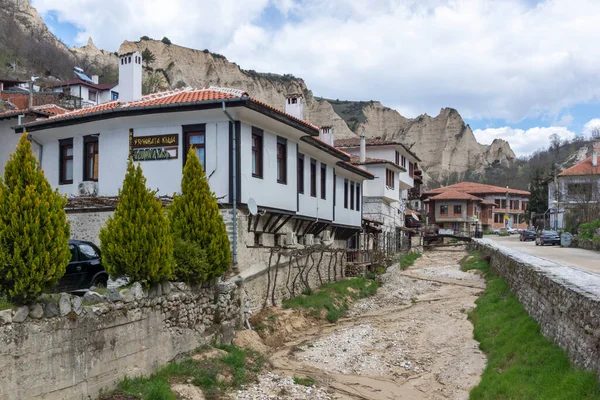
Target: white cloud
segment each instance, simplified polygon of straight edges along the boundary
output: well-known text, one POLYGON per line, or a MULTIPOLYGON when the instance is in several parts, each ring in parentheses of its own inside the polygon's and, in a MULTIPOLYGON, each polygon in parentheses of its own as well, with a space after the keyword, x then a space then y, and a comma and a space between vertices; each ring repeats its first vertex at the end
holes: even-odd
POLYGON ((496 128, 478 129, 474 130, 474 135, 479 142, 485 144, 491 144, 494 139, 503 139, 509 142, 512 149, 518 157, 527 156, 539 149, 546 148, 550 145, 550 138, 553 134, 557 134, 561 140, 571 140, 577 135, 565 127, 557 126, 552 127, 536 127, 525 130, 521 129, 516 129, 508 127, 496 128))
MULTIPOLYGON (((34 5, 43 13, 55 9, 60 19, 76 24, 82 30, 77 41, 83 45, 91 35, 99 47, 115 50, 124 39, 135 40, 144 35, 159 38, 167 36, 175 43, 200 49, 208 48, 226 56, 246 69, 292 74, 303 78, 316 95, 342 99, 375 99, 403 110, 416 110, 436 116, 441 107, 454 107, 467 119, 503 119, 510 123, 528 117, 550 115, 557 119, 563 109, 582 102, 597 101, 600 90, 600 71, 597 67, 600 51, 595 39, 600 36, 600 1, 578 0, 546 0, 533 4, 528 0, 487 1, 483 0, 456 1, 428 0, 340 0, 328 2, 317 0, 229 0, 192 2, 184 0, 34 0, 34 5), (270 8, 275 8, 283 19, 269 28, 258 26, 270 8)), ((559 125, 568 125, 565 119, 559 125)))
POLYGON ((583 129, 583 133, 584 137, 589 138, 595 135, 595 137, 599 137, 598 134, 598 130, 600 130, 600 118, 594 118, 589 121, 584 125, 583 129))

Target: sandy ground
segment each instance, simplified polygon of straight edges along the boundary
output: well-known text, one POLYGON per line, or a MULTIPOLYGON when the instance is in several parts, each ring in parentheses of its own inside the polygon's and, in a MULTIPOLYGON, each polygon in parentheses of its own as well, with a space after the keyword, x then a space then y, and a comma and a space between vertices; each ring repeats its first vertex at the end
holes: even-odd
POLYGON ((267 358, 272 370, 261 376, 261 382, 237 393, 234 398, 245 399, 467 399, 469 391, 478 381, 487 361, 472 336, 473 325, 467 320, 467 313, 475 306, 474 302, 486 285, 480 275, 460 271, 457 263, 466 253, 462 250, 430 250, 406 271, 400 271, 397 266, 391 266, 383 277, 384 284, 375 296, 353 304, 348 317, 335 324, 315 326, 286 333, 284 345, 267 358), (288 379, 293 376, 307 376, 317 379, 320 388, 300 388, 288 379))

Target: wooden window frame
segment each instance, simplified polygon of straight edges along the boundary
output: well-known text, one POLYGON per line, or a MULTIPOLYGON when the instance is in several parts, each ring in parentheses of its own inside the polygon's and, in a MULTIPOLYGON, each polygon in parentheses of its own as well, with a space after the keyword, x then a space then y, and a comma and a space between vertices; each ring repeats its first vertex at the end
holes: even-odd
POLYGON ((99 167, 99 135, 90 135, 83 137, 83 177, 83 181, 89 181, 96 182, 98 181, 99 171, 97 170, 99 167), (89 155, 98 155, 98 165, 95 165, 96 169, 95 171, 89 171, 89 164, 90 158, 94 159, 89 155), (90 146, 95 147, 94 151, 90 153, 89 150, 90 146))
POLYGON ((313 197, 317 197, 316 171, 317 171, 316 163, 317 163, 316 159, 311 158, 310 161, 310 196, 313 197))
POLYGON ((400 167, 400 153, 397 151, 395 151, 395 161, 396 165, 399 165, 400 167))
POLYGON ((349 193, 350 201, 350 209, 352 210, 356 209, 354 207, 354 190, 355 186, 354 182, 350 182, 350 195, 349 193))
POLYGON ((260 128, 252 127, 251 146, 252 150, 252 159, 256 158, 255 164, 257 169, 252 171, 252 177, 262 179, 264 170, 263 165, 263 153, 264 151, 263 132, 260 128), (258 145, 254 144, 258 143, 258 145))
POLYGON ((454 205, 453 208, 453 212, 455 215, 458 214, 462 214, 462 205, 454 205), (457 211, 458 208, 458 213, 457 211))
POLYGON ((412 179, 414 176, 414 164, 411 162, 409 162, 409 175, 412 179))
POLYGON ((206 124, 199 124, 193 125, 183 126, 184 144, 184 148, 182 160, 184 168, 187 160, 187 155, 190 148, 191 147, 195 149, 202 148, 204 149, 204 159, 200 160, 203 168, 206 173, 206 124), (190 144, 190 136, 204 136, 204 143, 200 144, 190 144))
POLYGON ((320 177, 321 189, 320 198, 325 200, 326 198, 327 174, 327 168, 326 164, 321 163, 320 170, 320 177))
POLYGON ((448 205, 440 205, 439 208, 439 214, 442 215, 448 215, 448 205), (445 213, 444 211, 445 209, 445 213))
MULTIPOLYGON (((59 140, 59 185, 72 184, 74 179, 69 180, 65 179, 66 173, 66 161, 71 160, 72 162, 74 153, 73 146, 73 138, 59 140), (66 150, 70 148, 71 150, 71 156, 66 156, 66 150)), ((73 161, 71 167, 71 175, 73 178, 73 161)))
POLYGON ((395 188, 395 174, 393 170, 387 169, 386 170, 386 188, 387 186, 390 190, 394 190, 395 188))
POLYGON ((346 179, 344 181, 344 208, 347 209, 348 209, 348 197, 349 185, 349 181, 350 180, 346 179))
POLYGON ((406 158, 403 154, 401 157, 401 166, 404 168, 406 168, 406 158))
POLYGON ((298 193, 303 194, 304 194, 304 162, 305 158, 303 154, 298 154, 297 165, 297 183, 298 193))
POLYGON ((362 196, 361 195, 361 185, 358 183, 355 184, 356 196, 356 211, 360 211, 360 205, 362 196))
POLYGON ((287 184, 287 139, 278 136, 276 141, 277 163, 277 182, 280 184, 287 184))

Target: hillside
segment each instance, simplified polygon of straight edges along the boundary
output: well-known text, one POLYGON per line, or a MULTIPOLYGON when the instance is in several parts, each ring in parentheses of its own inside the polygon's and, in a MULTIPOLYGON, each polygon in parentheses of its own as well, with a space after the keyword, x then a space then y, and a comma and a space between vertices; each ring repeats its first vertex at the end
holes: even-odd
MULTIPOLYGON (((432 185, 439 185, 456 176, 461 176, 469 172, 483 174, 492 166, 511 167, 517 159, 506 141, 497 140, 490 146, 478 144, 470 128, 455 109, 443 108, 435 118, 425 114, 413 119, 409 119, 376 101, 358 102, 331 100, 315 97, 302 79, 289 75, 282 75, 245 70, 222 55, 213 53, 208 50, 196 50, 145 38, 137 42, 125 41, 118 52, 143 51, 147 49, 154 55, 154 61, 146 63, 144 88, 148 91, 153 91, 181 86, 206 87, 212 85, 244 89, 254 97, 280 109, 284 109, 286 94, 302 93, 305 101, 305 119, 317 125, 333 126, 336 137, 341 138, 355 136, 364 129, 367 136, 372 137, 378 136, 400 140, 421 158, 426 177, 432 185)), ((101 81, 113 81, 117 79, 117 53, 98 49, 91 39, 83 47, 74 47, 69 50, 50 33, 33 7, 25 0, 0 0, 2 22, 10 22, 11 29, 3 46, 5 53, 18 50, 11 47, 10 35, 24 42, 23 47, 36 48, 37 43, 43 43, 45 47, 53 49, 54 56, 45 61, 31 51, 18 57, 28 72, 57 76, 64 79, 72 77, 70 71, 75 63, 87 72, 102 75, 101 81)))

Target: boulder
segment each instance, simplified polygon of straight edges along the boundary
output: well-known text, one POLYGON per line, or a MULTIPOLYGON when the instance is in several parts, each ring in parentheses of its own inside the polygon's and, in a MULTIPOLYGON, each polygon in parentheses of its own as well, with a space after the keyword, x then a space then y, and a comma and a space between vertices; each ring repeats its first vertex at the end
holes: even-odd
POLYGON ((87 291, 82 298, 86 301, 95 303, 99 303, 104 301, 104 297, 98 293, 90 290, 91 291, 87 291))
POLYGON ((148 297, 148 293, 144 290, 142 286, 139 282, 136 282, 131 286, 130 291, 131 295, 133 296, 134 300, 140 300, 146 297, 148 297))
POLYGON ((131 292, 130 289, 124 289, 119 292, 122 300, 125 303, 130 303, 134 301, 134 297, 131 292))
POLYGON ((51 318, 55 317, 59 315, 59 311, 58 304, 54 302, 49 302, 44 304, 44 317, 47 318, 51 318))
POLYGON ((13 313, 12 318, 12 322, 15 323, 20 323, 24 321, 26 321, 25 320, 29 314, 29 308, 26 306, 21 306, 16 309, 13 313))
POLYGON ((29 316, 32 318, 36 319, 40 319, 43 317, 44 313, 43 307, 38 303, 31 305, 29 312, 29 316))
POLYGON ((168 281, 165 281, 161 283, 162 290, 162 294, 167 295, 170 293, 171 293, 173 287, 172 283, 168 281))
POLYGON ((65 293, 60 293, 60 298, 58 303, 59 313, 61 316, 65 316, 71 312, 72 311, 71 304, 70 296, 69 295, 65 293))
POLYGON ((80 296, 73 296, 71 299, 71 304, 73 312, 75 312, 76 315, 80 315, 83 310, 83 302, 80 296))
POLYGON ((12 311, 11 309, 7 309, 7 310, 0 311, 0 326, 12 323, 12 311))

